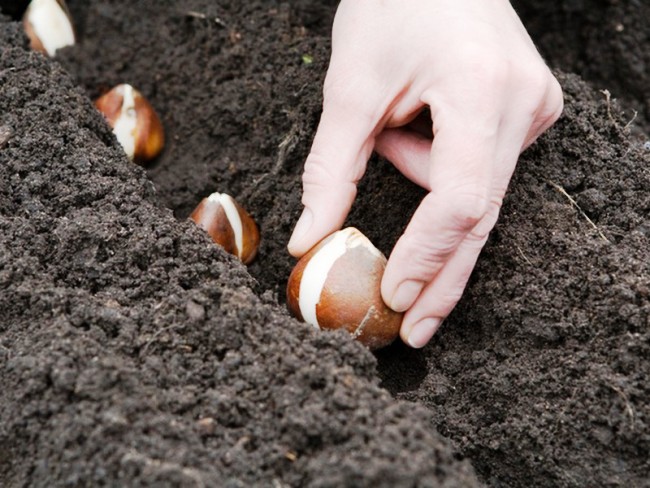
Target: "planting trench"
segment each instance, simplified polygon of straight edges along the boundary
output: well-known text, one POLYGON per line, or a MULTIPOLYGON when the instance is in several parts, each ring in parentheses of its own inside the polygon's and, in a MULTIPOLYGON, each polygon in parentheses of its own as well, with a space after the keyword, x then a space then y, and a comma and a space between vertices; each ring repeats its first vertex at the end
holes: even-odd
MULTIPOLYGON (((98 1, 69 1, 81 41, 52 61, 29 51, 20 24, 5 16, 0 23, 0 477, 3 486, 120 485, 167 486, 647 486, 650 440, 650 251, 650 150, 647 145, 649 45, 643 19, 650 18, 650 7, 641 2, 599 2, 598 8, 568 1, 515 3, 565 88, 565 111, 559 122, 521 157, 500 217, 460 303, 429 346, 416 352, 397 343, 373 356, 342 333, 319 333, 287 316, 283 290, 293 262, 284 249, 300 210, 300 172, 318 121, 334 2, 98 1), (134 84, 152 101, 167 128, 168 145, 158 162, 144 170, 128 162, 90 100, 120 81, 134 84), (258 259, 248 269, 216 247, 186 217, 201 198, 214 190, 230 192, 257 218, 263 238, 258 259)), ((361 229, 387 255, 424 193, 382 160, 373 156, 347 223, 361 229)), ((17 2, 0 2, 4 12, 18 19, 17 2)))

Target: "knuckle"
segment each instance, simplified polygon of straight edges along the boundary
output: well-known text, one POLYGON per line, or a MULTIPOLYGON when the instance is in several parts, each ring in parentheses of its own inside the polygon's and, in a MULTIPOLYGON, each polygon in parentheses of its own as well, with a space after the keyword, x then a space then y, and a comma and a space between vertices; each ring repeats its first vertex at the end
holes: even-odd
POLYGON ((328 74, 325 79, 323 86, 323 94, 324 104, 333 100, 350 99, 354 98, 350 93, 349 84, 340 82, 342 81, 338 78, 328 74))
POLYGON ((443 264, 453 252, 456 248, 457 244, 454 238, 448 235, 439 235, 434 239, 422 233, 408 233, 399 241, 401 262, 408 263, 408 265, 400 269, 400 273, 409 274, 412 279, 418 279, 423 281, 427 281, 441 268, 443 264))
POLYGON ((336 179, 334 174, 328 167, 327 160, 316 153, 313 150, 306 159, 302 176, 303 185, 315 185, 320 184, 325 181, 331 181, 336 179))
POLYGON ((472 45, 466 49, 461 57, 461 63, 465 68, 465 72, 470 74, 473 80, 480 85, 487 88, 504 86, 511 74, 511 62, 504 56, 495 51, 484 46, 472 45))
POLYGON ((316 150, 312 150, 305 162, 302 177, 303 186, 313 186, 332 187, 350 185, 356 186, 363 172, 363 168, 357 169, 348 166, 332 164, 326 155, 322 155, 316 150))
POLYGON ((464 188, 459 191, 456 191, 448 197, 447 201, 448 213, 454 225, 466 230, 475 227, 487 213, 490 204, 486 189, 479 186, 472 188, 464 188))
POLYGON ((426 297, 428 302, 426 307, 425 314, 431 316, 446 317, 451 313, 462 297, 467 280, 461 284, 447 287, 443 291, 441 288, 436 290, 435 296, 431 294, 426 297))
POLYGON ((368 89, 369 86, 374 87, 368 79, 364 80, 354 76, 336 75, 327 74, 323 87, 323 108, 335 107, 344 111, 353 112, 358 115, 370 117, 374 111, 374 100, 368 94, 376 93, 376 90, 368 89))
POLYGON ((480 249, 483 247, 488 238, 489 234, 494 227, 498 219, 501 205, 500 200, 491 202, 487 211, 484 216, 474 227, 468 235, 468 245, 480 249))
POLYGON ((441 314, 448 315, 453 309, 462 297, 464 291, 464 287, 453 286, 445 293, 440 297, 440 310, 441 314))
POLYGON ((558 120, 561 115, 564 108, 564 100, 563 91, 558 81, 553 77, 551 81, 551 86, 549 90, 549 98, 551 101, 549 105, 549 111, 547 119, 551 124, 558 120))
POLYGON ((560 117, 564 107, 563 92, 558 82, 553 76, 547 88, 545 96, 540 108, 539 107, 534 116, 534 123, 535 127, 538 127, 538 132, 540 133, 544 131, 554 124, 560 117))
POLYGON ((327 201, 330 206, 334 200, 337 204, 344 202, 351 205, 357 193, 356 179, 349 179, 347 175, 341 174, 329 165, 324 158, 314 154, 309 156, 306 162, 302 176, 302 184, 303 188, 302 203, 306 206, 316 207, 321 206, 327 201))
POLYGON ((307 159, 304 166, 304 170, 302 176, 302 181, 304 186, 330 186, 335 185, 343 180, 331 168, 326 159, 312 152, 307 159))
POLYGON ((529 99, 534 103, 539 104, 543 102, 548 89, 549 83, 550 73, 548 69, 542 62, 529 64, 520 67, 516 75, 515 80, 519 86, 524 87, 524 91, 529 99))
POLYGON ((540 125, 551 125, 560 116, 563 106, 563 99, 562 90, 559 84, 546 65, 540 62, 522 69, 519 74, 516 80, 519 86, 523 87, 522 91, 523 97, 519 103, 522 108, 529 111, 532 120, 540 125))

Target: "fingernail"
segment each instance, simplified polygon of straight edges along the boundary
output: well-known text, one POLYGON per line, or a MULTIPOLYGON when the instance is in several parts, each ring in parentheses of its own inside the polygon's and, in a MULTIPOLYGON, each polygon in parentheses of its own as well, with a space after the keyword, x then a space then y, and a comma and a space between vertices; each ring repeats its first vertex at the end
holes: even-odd
POLYGON ((442 321, 441 319, 433 318, 428 318, 422 320, 414 325, 412 327, 408 335, 408 343, 412 348, 416 348, 418 349, 424 347, 429 341, 439 327, 442 321))
POLYGON ((422 282, 414 280, 407 280, 398 286, 398 287, 391 300, 390 308, 398 312, 406 311, 415 301, 419 295, 424 285, 422 282))
POLYGON ((302 213, 295 227, 289 242, 288 247, 290 250, 296 246, 308 232, 312 224, 313 220, 313 214, 309 208, 305 208, 302 213))

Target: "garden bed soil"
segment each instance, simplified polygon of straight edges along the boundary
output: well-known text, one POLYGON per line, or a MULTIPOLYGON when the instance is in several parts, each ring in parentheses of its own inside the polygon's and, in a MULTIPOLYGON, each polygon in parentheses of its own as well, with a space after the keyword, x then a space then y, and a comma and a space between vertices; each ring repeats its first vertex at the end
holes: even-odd
MULTIPOLYGON (((70 0, 80 43, 59 52, 55 62, 29 51, 20 24, 7 17, 0 23, 0 479, 3 486, 647 486, 650 469, 650 156, 644 122, 649 104, 647 73, 635 63, 650 60, 643 14, 649 7, 607 2, 588 9, 579 2, 558 1, 552 12, 541 2, 516 2, 566 92, 562 119, 521 157, 497 225, 484 249, 463 299, 428 347, 415 351, 397 343, 373 355, 342 332, 321 333, 288 317, 283 290, 294 262, 284 248, 300 211, 300 174, 319 117, 322 81, 329 57, 329 31, 336 2, 253 2, 70 0), (91 100, 120 82, 130 82, 146 95, 160 114, 168 136, 166 150, 145 170, 129 162, 91 100), (247 268, 212 243, 186 218, 201 198, 214 191, 228 191, 255 216, 263 234, 258 259, 247 268), (611 37, 596 29, 597 24, 613 27, 611 37), (579 33, 562 30, 569 18, 579 33)), ((387 255, 424 193, 375 155, 346 224, 360 228, 387 255)), ((16 3, 0 2, 4 12, 18 19, 16 3)))

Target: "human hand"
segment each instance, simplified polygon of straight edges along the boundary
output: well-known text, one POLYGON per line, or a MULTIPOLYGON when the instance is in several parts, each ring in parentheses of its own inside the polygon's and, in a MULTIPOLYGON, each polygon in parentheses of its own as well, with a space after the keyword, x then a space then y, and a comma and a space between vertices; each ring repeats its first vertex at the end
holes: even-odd
POLYGON ((400 333, 403 340, 413 347, 424 347, 459 300, 479 254, 497 220, 501 204, 520 153, 559 118, 563 105, 562 90, 539 54, 508 0, 341 0, 333 27, 331 59, 324 86, 323 113, 303 172, 303 211, 288 245, 291 254, 300 257, 317 242, 343 225, 373 149, 391 161, 405 176, 429 191, 392 251, 382 282, 382 297, 395 311, 406 311, 400 333), (408 128, 427 105, 430 109, 432 139, 408 128))

